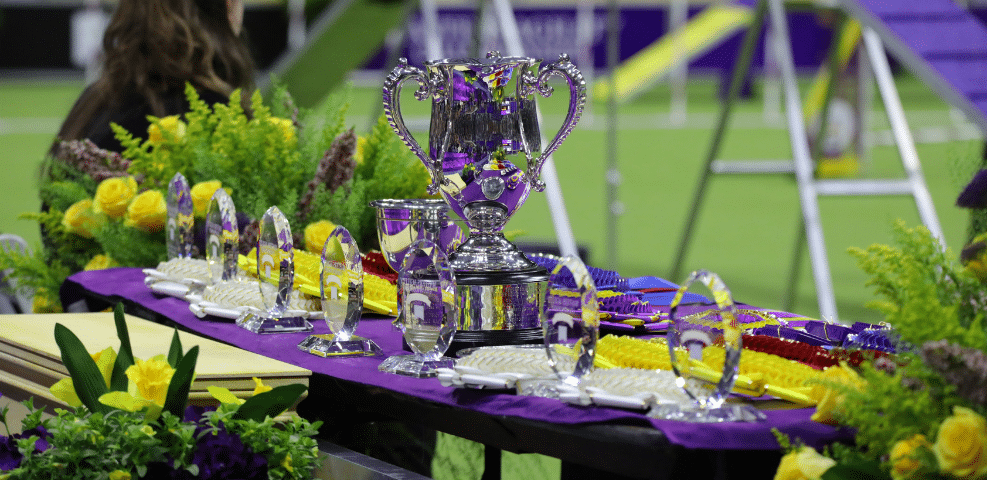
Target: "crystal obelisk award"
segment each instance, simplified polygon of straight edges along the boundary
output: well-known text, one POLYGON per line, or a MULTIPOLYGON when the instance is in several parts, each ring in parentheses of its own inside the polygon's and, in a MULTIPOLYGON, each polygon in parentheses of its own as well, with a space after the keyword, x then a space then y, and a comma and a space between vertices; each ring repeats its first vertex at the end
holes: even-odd
MULTIPOLYGON (((456 341, 468 340, 471 334, 478 334, 476 344, 483 344, 502 331, 530 332, 538 342, 541 337, 539 314, 549 279, 548 271, 531 261, 503 235, 503 227, 527 198, 531 189, 542 191, 545 185, 539 178, 543 162, 566 138, 580 118, 586 97, 584 78, 564 54, 559 60, 537 67, 541 60, 523 57, 503 57, 493 51, 484 59, 448 59, 425 62, 425 70, 410 66, 404 58, 384 81, 383 98, 385 114, 392 128, 429 170, 431 178, 430 193, 440 193, 450 208, 470 226, 470 237, 450 255, 449 262, 456 274, 458 299, 461 316, 456 341), (543 150, 534 98, 535 92, 547 97, 553 92, 547 81, 553 75, 560 76, 568 82, 570 99, 568 111, 562 127, 551 142, 543 150), (403 122, 399 102, 402 83, 412 78, 419 84, 416 99, 432 101, 428 151, 424 151, 410 134, 403 122), (526 164, 523 170, 516 162, 522 157, 526 164)), ((505 343, 522 343, 513 338, 505 343)))

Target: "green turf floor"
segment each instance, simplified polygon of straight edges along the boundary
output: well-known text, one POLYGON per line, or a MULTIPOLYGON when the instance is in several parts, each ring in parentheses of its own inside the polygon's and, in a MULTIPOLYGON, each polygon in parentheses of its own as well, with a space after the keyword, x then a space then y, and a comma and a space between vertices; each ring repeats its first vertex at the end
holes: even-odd
MULTIPOLYGON (((716 80, 699 78, 689 83, 689 116, 684 126, 668 126, 669 93, 662 86, 621 108, 616 150, 622 179, 618 195, 626 207, 613 232, 607 231, 604 172, 607 154, 605 104, 591 102, 584 119, 554 156, 567 210, 577 242, 590 250, 589 264, 608 268, 608 239, 616 238, 616 270, 625 276, 668 275, 706 152, 718 108, 716 80)), ((796 185, 790 176, 715 177, 710 184, 685 267, 689 269, 705 268, 719 273, 739 301, 770 308, 782 308, 800 217, 796 185)), ((39 164, 60 123, 83 86, 80 81, 34 79, 30 80, 0 80, 0 167, 5 183, 0 219, 0 231, 20 234, 34 244, 38 238, 36 224, 16 219, 19 213, 38 209, 36 177, 39 164)), ((848 247, 890 242, 892 223, 899 218, 914 226, 919 220, 911 197, 821 198, 820 207, 840 318, 847 321, 875 321, 881 319, 863 305, 874 296, 863 285, 865 279, 846 252, 848 247)), ((956 252, 964 239, 967 214, 952 204, 971 175, 982 150, 982 139, 920 143, 917 150, 948 243, 956 252)), ((762 99, 756 98, 740 103, 723 149, 722 159, 789 159, 788 135, 782 124, 764 121, 762 99)), ((913 130, 951 127, 954 122, 947 107, 923 85, 907 77, 897 82, 913 130)), ((477 478, 482 470, 481 447, 442 435, 436 462, 436 478, 477 478)), ((507 227, 525 232, 522 241, 554 241, 554 235, 544 194, 535 193, 507 227)), ((559 462, 538 455, 504 455, 504 478, 558 478, 559 462)), ((379 113, 379 88, 355 88, 349 120, 364 132, 370 118, 379 113)), ((894 147, 873 147, 866 176, 882 178, 900 175, 901 167, 894 147)), ((814 317, 818 313, 808 256, 803 256, 794 311, 814 317)), ((543 102, 545 135, 551 135, 560 123, 565 101, 554 97, 543 102)), ((425 120, 429 106, 412 100, 409 93, 403 101, 407 118, 425 120)), ((887 130, 887 123, 877 102, 872 126, 875 131, 887 130)))

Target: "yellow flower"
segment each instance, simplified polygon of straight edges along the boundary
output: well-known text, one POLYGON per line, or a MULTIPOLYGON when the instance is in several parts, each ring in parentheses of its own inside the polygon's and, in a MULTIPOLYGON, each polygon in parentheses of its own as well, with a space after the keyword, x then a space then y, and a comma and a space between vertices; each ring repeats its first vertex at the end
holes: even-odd
POLYGON ((224 404, 229 404, 240 405, 246 402, 244 399, 239 398, 228 389, 224 387, 208 386, 207 391, 217 400, 224 404))
POLYGON ((271 391, 273 388, 264 384, 260 378, 256 377, 252 377, 255 383, 255 388, 252 395, 256 395, 264 392, 271 391))
POLYGON ((216 190, 222 187, 222 183, 218 180, 212 180, 198 183, 191 187, 190 191, 193 202, 195 217, 204 218, 206 214, 212 197, 216 190))
POLYGON ((35 291, 35 295, 32 299, 32 313, 62 313, 61 304, 53 299, 46 288, 40 287, 35 291))
POLYGON ((49 390, 55 397, 72 407, 78 407, 83 405, 76 392, 71 378, 63 378, 50 387, 49 390))
POLYGON ((135 358, 135 363, 128 368, 125 373, 130 381, 130 387, 128 391, 131 395, 151 401, 158 405, 163 406, 165 401, 169 384, 175 371, 161 354, 145 361, 135 358))
POLYGON ((899 441, 892 446, 890 453, 891 473, 892 477, 896 480, 908 478, 921 467, 921 463, 917 457, 919 449, 926 448, 930 445, 926 437, 920 434, 917 434, 908 439, 899 441))
POLYGON ((290 119, 278 117, 268 117, 269 122, 277 126, 283 135, 284 141, 286 144, 291 145, 295 142, 297 137, 295 129, 294 122, 290 119))
MULTIPOLYGON (((816 410, 811 419, 817 422, 832 425, 837 424, 834 412, 842 408, 844 396, 837 388, 826 384, 818 384, 813 386, 809 396, 817 401, 816 410)), ((835 383, 853 387, 859 390, 863 387, 864 381, 847 364, 842 364, 828 368, 820 375, 819 380, 828 383, 835 383)))
POLYGON ((284 467, 288 472, 293 472, 292 459, 290 453, 286 455, 280 466, 284 467))
POLYGON ((304 228, 305 249, 317 255, 321 255, 325 242, 337 225, 327 220, 321 220, 316 222, 311 223, 304 228))
POLYGON ((102 181, 98 186, 95 194, 94 203, 94 210, 98 213, 104 213, 113 218, 118 218, 124 215, 130 202, 137 195, 137 183, 133 177, 113 177, 102 181))
POLYGON ((186 131, 186 124, 177 116, 173 115, 164 117, 150 124, 148 128, 148 140, 151 144, 156 146, 161 144, 166 140, 172 140, 179 143, 183 142, 186 131))
POLYGON ((821 455, 812 448, 803 446, 801 449, 789 453, 782 457, 781 461, 774 477, 775 480, 816 480, 821 478, 824 473, 836 463, 833 459, 821 455))
POLYGON ((68 232, 88 238, 92 238, 105 222, 105 217, 101 216, 93 209, 95 203, 90 199, 85 199, 77 202, 70 206, 65 212, 63 216, 62 223, 68 232))
POLYGON ((93 257, 83 268, 84 271, 89 271, 100 270, 110 268, 117 266, 117 263, 105 254, 98 254, 93 257))
MULTIPOLYGON (((77 394, 73 382, 71 378, 64 378, 55 383, 49 390, 55 397, 61 400, 70 406, 75 407, 81 406, 82 403, 77 394)), ((116 361, 117 354, 111 346, 97 353, 90 354, 102 376, 106 386, 109 387, 111 379, 113 367, 116 361)))
POLYGON ((941 471, 962 478, 979 478, 987 473, 987 421, 977 413, 967 408, 956 406, 953 410, 953 415, 942 422, 939 428, 933 450, 941 471))
POLYGON ((368 142, 365 137, 359 136, 357 139, 355 150, 353 157, 354 161, 356 165, 362 165, 364 161, 365 150, 368 142))
POLYGON ((127 209, 127 217, 125 223, 126 226, 134 227, 147 232, 154 232, 159 231, 165 226, 167 215, 167 205, 163 194, 157 190, 149 190, 142 193, 134 199, 127 209))
POLYGON ((140 430, 145 434, 149 436, 153 436, 155 433, 154 429, 149 425, 145 424, 140 430))
POLYGON ((130 473, 120 470, 116 470, 109 473, 109 480, 131 480, 132 477, 130 473))

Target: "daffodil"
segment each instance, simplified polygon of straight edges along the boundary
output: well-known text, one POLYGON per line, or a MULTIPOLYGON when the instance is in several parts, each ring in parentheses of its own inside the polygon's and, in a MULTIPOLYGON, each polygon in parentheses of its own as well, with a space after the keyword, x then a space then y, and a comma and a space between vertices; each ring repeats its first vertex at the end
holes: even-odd
POLYGON ((234 394, 227 388, 214 386, 210 386, 206 389, 215 399, 224 404, 242 405, 245 401, 234 394))
POLYGON ((260 378, 256 377, 251 377, 255 383, 255 388, 252 395, 255 395, 269 391, 273 389, 273 387, 268 386, 264 384, 260 378))
POLYGON ((106 393, 99 398, 100 402, 106 405, 128 411, 134 412, 146 409, 145 417, 149 420, 157 419, 163 409, 169 385, 175 369, 170 366, 162 354, 145 361, 138 359, 125 372, 129 379, 127 392, 117 391, 106 393))
MULTIPOLYGON (((77 394, 73 382, 71 378, 64 378, 55 383, 49 390, 54 396, 72 407, 80 407, 82 403, 77 394)), ((101 351, 90 355, 96 364, 104 380, 106 386, 109 388, 112 374, 113 367, 116 361, 117 354, 112 347, 108 347, 101 351)))

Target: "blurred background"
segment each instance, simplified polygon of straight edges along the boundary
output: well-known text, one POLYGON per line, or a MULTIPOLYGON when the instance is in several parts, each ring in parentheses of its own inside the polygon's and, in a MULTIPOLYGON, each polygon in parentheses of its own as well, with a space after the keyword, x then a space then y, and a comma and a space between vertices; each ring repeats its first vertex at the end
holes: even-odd
MULTIPOLYGON (((728 3, 626 0, 616 2, 516 0, 511 4, 525 55, 552 60, 565 51, 588 78, 590 99, 583 119, 554 157, 563 198, 574 238, 590 265, 616 270, 624 276, 670 276, 744 30, 744 12, 728 12, 714 20, 702 15, 713 7, 729 7, 728 3), (600 84, 612 65, 629 65, 632 58, 645 59, 651 70, 636 81, 634 92, 612 106, 600 84), (673 26, 690 24, 693 28, 680 44, 660 43, 673 26), (685 69, 666 62, 669 50, 684 52, 685 69), (608 25, 617 26, 609 38, 608 25)), ((351 87, 348 120, 360 134, 381 114, 381 82, 402 55, 419 67, 433 51, 444 57, 462 57, 505 47, 491 2, 432 0, 410 2, 371 0, 246 0, 245 30, 260 72, 256 84, 265 90, 273 77, 285 84, 301 106, 315 107, 336 89, 351 87), (422 6, 434 8, 435 17, 422 16, 422 6)), ((38 168, 65 114, 94 73, 104 23, 115 2, 56 0, 0 0, 0 165, 5 185, 0 213, 0 232, 16 233, 35 245, 39 238, 36 222, 18 219, 19 213, 37 211, 38 168)), ((789 281, 795 246, 801 242, 799 198, 793 175, 721 176, 710 181, 683 264, 686 271, 702 267, 719 273, 739 301, 819 317, 809 256, 801 254, 795 282, 789 281)), ((967 213, 954 206, 956 196, 978 167, 984 151, 981 131, 892 57, 890 63, 947 245, 956 253, 965 241, 967 213)), ((837 304, 842 321, 875 321, 881 318, 864 306, 873 297, 847 248, 891 242, 893 221, 901 218, 911 227, 920 223, 912 197, 821 198, 820 209, 837 304)), ((792 157, 776 65, 764 52, 762 31, 748 80, 734 109, 719 157, 726 159, 784 159, 792 157)), ((837 15, 829 3, 797 2, 787 4, 793 57, 803 97, 826 60, 837 15)), ((893 178, 903 173, 880 97, 866 82, 856 86, 868 95, 857 178, 893 178)), ((545 195, 535 192, 507 227, 520 243, 553 245, 557 241, 545 195)), ((402 99, 406 121, 424 145, 430 106, 412 99, 409 87, 402 99)), ((554 134, 568 104, 564 94, 541 101, 544 135, 554 134)), ((978 18, 987 17, 987 1, 961 5, 978 18)))

